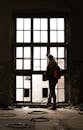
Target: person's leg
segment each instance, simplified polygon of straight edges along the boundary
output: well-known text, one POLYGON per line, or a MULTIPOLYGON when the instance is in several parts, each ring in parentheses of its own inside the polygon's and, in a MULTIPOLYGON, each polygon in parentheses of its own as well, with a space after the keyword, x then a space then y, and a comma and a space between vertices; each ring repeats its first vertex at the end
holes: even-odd
POLYGON ((50 107, 51 105, 51 96, 50 93, 48 99, 47 103, 47 107, 50 107))
POLYGON ((47 104, 48 107, 51 106, 51 97, 52 99, 51 90, 52 92, 51 87, 51 81, 49 81, 49 94, 47 104))
POLYGON ((53 107, 51 108, 56 109, 56 97, 55 90, 56 82, 54 82, 56 81, 52 82, 52 86, 50 87, 52 87, 51 91, 51 95, 53 98, 53 107))

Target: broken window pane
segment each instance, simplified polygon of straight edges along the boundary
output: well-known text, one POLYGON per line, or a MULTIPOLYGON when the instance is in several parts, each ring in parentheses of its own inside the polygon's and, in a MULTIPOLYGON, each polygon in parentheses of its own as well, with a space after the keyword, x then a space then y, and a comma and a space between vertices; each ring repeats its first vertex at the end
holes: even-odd
POLYGON ((43 83, 42 79, 42 75, 40 74, 33 74, 32 77, 32 88, 33 86, 32 92, 33 96, 32 97, 32 101, 35 102, 43 102, 41 103, 46 102, 47 102, 47 98, 42 98, 42 88, 48 88, 48 81, 44 81, 43 83))
POLYGON ((48 88, 42 88, 42 98, 44 98, 48 97, 48 88))
POLYGON ((24 88, 30 88, 30 83, 31 77, 29 76, 24 76, 24 88))
POLYGON ((29 89, 24 89, 24 97, 29 97, 29 89))

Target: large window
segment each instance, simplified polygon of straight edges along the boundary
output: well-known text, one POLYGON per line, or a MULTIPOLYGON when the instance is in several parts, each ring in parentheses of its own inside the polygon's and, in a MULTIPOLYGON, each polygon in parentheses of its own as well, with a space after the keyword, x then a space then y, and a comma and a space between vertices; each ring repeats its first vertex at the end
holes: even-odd
POLYGON ((31 22, 31 18, 17 18, 16 21, 16 42, 19 43, 30 43, 31 41, 31 30, 33 30, 33 43, 49 43, 47 42, 54 43, 64 43, 64 18, 48 18, 50 19, 46 18, 34 18, 32 19, 32 23, 31 22), (48 32, 50 32, 50 42, 48 39, 48 32), (32 28, 31 24, 32 25, 34 26, 32 28))
POLYGON ((16 68, 17 70, 21 70, 32 69, 38 71, 42 70, 46 70, 47 63, 47 59, 46 56, 48 52, 47 51, 47 47, 51 47, 50 50, 50 53, 54 55, 55 59, 57 60, 59 65, 64 69, 65 65, 64 57, 64 47, 56 47, 58 43, 59 44, 64 44, 65 42, 65 33, 64 22, 64 18, 16 18, 16 44, 22 44, 22 43, 26 44, 25 46, 29 43, 32 45, 33 56, 31 57, 31 45, 30 47, 22 47, 24 45, 21 45, 21 47, 18 47, 16 49, 16 68), (32 57, 33 59, 33 68, 31 68, 31 59, 32 57), (42 43, 44 43, 44 47, 43 45, 41 46, 42 43), (35 47, 35 44, 37 44, 37 47, 35 47), (52 46, 52 44, 56 44, 52 46))
MULTIPOLYGON (((38 102, 45 101, 47 101, 47 99, 46 95, 48 95, 48 82, 44 82, 42 76, 43 72, 46 71, 47 63, 47 56, 48 54, 52 54, 60 67, 63 69, 66 69, 67 65, 67 56, 66 37, 66 28, 65 24, 66 19, 63 17, 17 17, 16 20, 15 43, 15 50, 16 55, 14 59, 15 59, 15 63, 16 77, 16 101, 30 101, 34 102, 38 100, 38 102), (30 76, 30 79, 27 79, 28 76, 30 76), (36 92, 34 96, 34 93, 36 91, 38 92, 36 92), (36 94, 37 96, 37 97, 35 96, 36 94), (39 94, 39 99, 38 97, 39 94), (35 79, 36 77, 36 81, 35 79)), ((62 76, 58 83, 56 87, 57 102, 60 102, 65 101, 65 80, 64 76, 62 76)))

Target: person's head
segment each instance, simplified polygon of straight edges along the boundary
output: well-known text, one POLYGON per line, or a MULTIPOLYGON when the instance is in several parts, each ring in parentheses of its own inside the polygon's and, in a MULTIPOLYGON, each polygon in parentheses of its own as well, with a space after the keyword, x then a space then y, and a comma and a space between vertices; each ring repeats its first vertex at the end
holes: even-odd
POLYGON ((55 58, 51 55, 48 55, 48 58, 50 61, 54 59, 55 58))
POLYGON ((48 62, 55 62, 57 65, 57 63, 52 55, 48 55, 48 62))

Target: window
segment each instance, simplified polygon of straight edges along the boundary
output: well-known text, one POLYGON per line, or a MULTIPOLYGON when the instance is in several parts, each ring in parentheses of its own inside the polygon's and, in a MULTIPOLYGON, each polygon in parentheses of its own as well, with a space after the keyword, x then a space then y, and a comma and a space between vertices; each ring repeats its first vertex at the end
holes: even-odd
MULTIPOLYGON (((66 21, 65 23, 66 19, 63 17, 17 17, 16 20, 16 30, 15 37, 16 35, 15 44, 15 51, 16 49, 15 56, 15 60, 16 80, 16 101, 24 101, 41 102, 45 102, 47 101, 48 91, 49 91, 48 86, 48 81, 44 82, 42 79, 42 74, 45 70, 46 72, 47 62, 47 54, 52 54, 60 67, 63 69, 66 69, 67 67, 67 53, 66 40, 68 36, 66 36, 66 25, 65 27, 66 21)), ((57 101, 58 102, 66 101, 65 100, 65 80, 64 76, 62 76, 57 85, 55 91, 56 91, 57 101)))
POLYGON ((33 53, 34 51, 33 56, 33 64, 34 68, 32 69, 37 70, 46 70, 47 64, 47 57, 46 56, 47 52, 47 48, 45 47, 34 47, 33 53))
POLYGON ((48 27, 47 29, 48 25, 47 22, 47 18, 34 18, 33 21, 33 42, 37 42, 41 43, 39 42, 43 43, 47 43, 48 42, 47 37, 48 39, 48 32, 47 34, 48 29, 47 31, 48 27))
POLYGON ((17 18, 16 21, 16 42, 19 43, 30 43, 31 41, 31 19, 29 18, 17 18))
POLYGON ((16 101, 30 101, 31 92, 30 91, 31 84, 30 79, 32 77, 28 76, 23 76, 17 75, 16 78, 16 101))
POLYGON ((53 43, 59 42, 64 43, 64 18, 51 18, 50 21, 50 42, 54 42, 53 43))
POLYGON ((22 70, 31 69, 31 48, 29 47, 16 47, 16 69, 18 70, 22 70))
POLYGON ((66 51, 63 49, 67 49, 64 47, 50 47, 50 54, 52 54, 60 67, 60 68, 65 69, 65 61, 66 61, 64 53, 66 51))
POLYGON ((42 70, 42 71, 46 70, 47 62, 47 58, 46 56, 49 52, 47 52, 47 47, 51 47, 50 52, 51 54, 53 54, 58 63, 63 69, 65 68, 64 54, 64 47, 56 47, 57 43, 61 43, 64 44, 65 42, 65 33, 64 22, 64 18, 16 18, 16 44, 20 44, 24 43, 25 44, 31 43, 33 48, 32 47, 33 55, 31 58, 31 46, 27 47, 22 47, 22 45, 21 46, 16 48, 16 70, 20 70, 33 69, 34 71, 38 71, 42 70), (33 63, 32 67, 34 68, 31 68, 31 59, 33 56, 33 63), (42 44, 44 44, 45 46, 42 45, 40 48, 41 43, 42 44), (35 44, 37 44, 37 47, 35 47, 35 44), (51 44, 56 44, 52 46, 51 44))
POLYGON ((64 27, 64 18, 49 18, 49 19, 47 18, 33 18, 32 21, 32 25, 31 22, 31 18, 17 18, 16 21, 16 43, 31 43, 31 27, 33 31, 33 43, 48 43, 48 32, 50 32, 50 43, 64 43, 65 39, 64 41, 64 32, 65 34, 64 30, 65 32, 64 27), (48 27, 48 22, 50 20, 50 24, 48 27), (33 25, 33 28, 30 26, 33 25), (50 31, 49 29, 50 27, 50 31))

